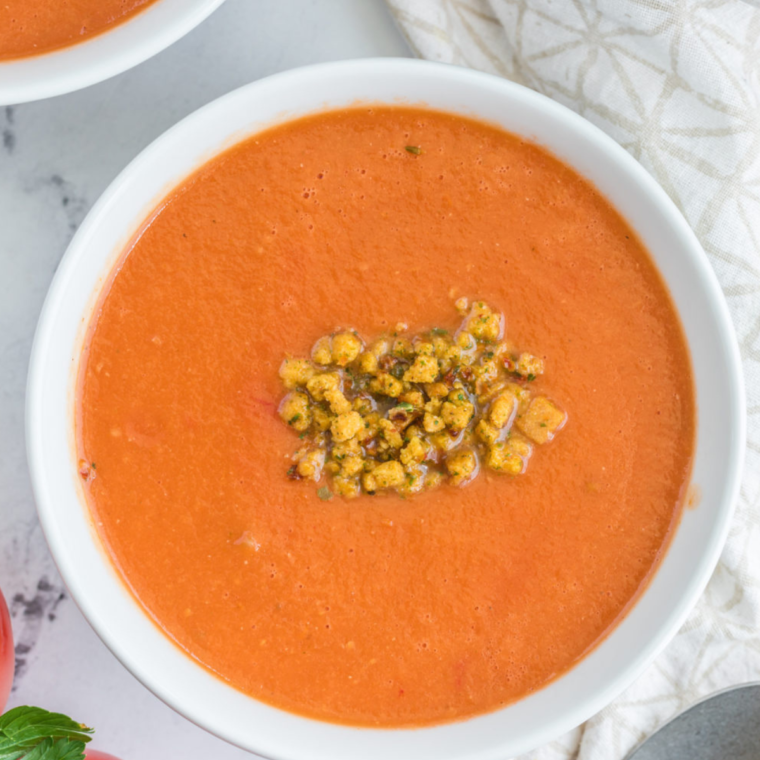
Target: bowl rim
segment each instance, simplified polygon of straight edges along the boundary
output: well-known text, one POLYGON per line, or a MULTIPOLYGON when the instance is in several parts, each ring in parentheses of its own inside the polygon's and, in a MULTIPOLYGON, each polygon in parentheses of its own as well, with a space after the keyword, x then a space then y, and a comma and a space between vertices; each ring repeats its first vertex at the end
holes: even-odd
POLYGON ((124 20, 74 44, 29 56, 0 60, 0 106, 18 105, 76 91, 104 81, 138 65, 162 51, 190 32, 222 4, 225 0, 157 0, 124 20))
MULTIPOLYGON (((45 426, 42 404, 46 358, 54 332, 56 317, 78 259, 84 257, 90 237, 117 198, 164 149, 194 125, 209 120, 227 104, 252 97, 270 87, 286 87, 303 79, 378 72, 388 76, 403 76, 411 71, 488 90, 500 90, 505 99, 523 100, 593 138, 614 161, 660 205, 668 223, 685 244, 707 292, 725 349, 730 388, 730 466, 722 486, 715 527, 710 533, 696 570, 679 599, 672 603, 655 633, 603 688, 571 704, 562 714, 551 716, 545 724, 514 741, 503 737, 500 742, 460 754, 446 752, 446 758, 467 757, 471 760, 494 760, 528 751, 578 725, 603 708, 633 682, 676 634, 707 584, 727 536, 740 485, 746 433, 746 416, 741 359, 729 311, 715 273, 690 227, 666 192, 627 151, 595 125, 552 99, 511 81, 473 70, 419 60, 380 58, 332 62, 301 67, 260 79, 227 94, 187 116, 156 139, 126 166, 95 204, 71 242, 56 273, 42 309, 30 359, 26 409, 27 457, 41 525, 56 563, 80 610, 113 654, 153 693, 189 720, 237 746, 279 760, 323 760, 353 757, 335 748, 313 747, 297 753, 281 747, 277 740, 217 725, 212 720, 190 709, 150 669, 147 662, 139 662, 111 637, 104 619, 80 587, 72 557, 55 530, 56 499, 45 484, 45 456, 42 449, 45 426)), ((415 729, 370 729, 323 723, 295 714, 290 714, 305 730, 308 723, 329 726, 344 734, 359 732, 382 744, 381 736, 390 734, 416 736, 413 752, 407 755, 399 744, 397 757, 434 758, 444 755, 431 754, 420 736, 468 724, 475 725, 489 717, 498 716, 514 706, 509 705, 494 712, 459 722, 415 729)), ((554 682, 561 681, 593 656, 592 652, 554 682)), ((206 160, 228 147, 217 145, 206 160)), ((649 593, 649 588, 637 600, 633 610, 649 593)), ((258 132, 256 127, 232 142, 258 132)), ((625 618, 633 616, 632 610, 625 611, 625 618)), ((620 622, 607 640, 622 626, 620 622)))

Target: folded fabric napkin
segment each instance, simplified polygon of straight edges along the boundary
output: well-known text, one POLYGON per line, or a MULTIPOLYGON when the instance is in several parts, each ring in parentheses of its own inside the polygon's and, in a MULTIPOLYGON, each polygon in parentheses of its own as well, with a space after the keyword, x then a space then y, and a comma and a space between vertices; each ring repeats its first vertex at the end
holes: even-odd
POLYGON ((477 68, 522 83, 573 109, 607 132, 645 166, 680 208, 705 248, 727 299, 741 347, 747 392, 748 436, 744 476, 735 518, 721 560, 702 598, 675 639, 638 681, 603 711, 566 736, 524 757, 540 760, 620 760, 638 742, 688 703, 719 688, 760 678, 760 9, 737 0, 388 0, 396 20, 416 53, 427 59, 477 68))

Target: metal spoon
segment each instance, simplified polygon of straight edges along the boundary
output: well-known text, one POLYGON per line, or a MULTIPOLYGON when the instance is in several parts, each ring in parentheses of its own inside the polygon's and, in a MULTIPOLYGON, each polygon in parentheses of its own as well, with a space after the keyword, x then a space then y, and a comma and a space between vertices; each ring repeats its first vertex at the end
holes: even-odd
POLYGON ((729 688, 713 694, 692 706, 672 719, 637 747, 625 760, 760 760, 760 683, 751 683, 729 688))

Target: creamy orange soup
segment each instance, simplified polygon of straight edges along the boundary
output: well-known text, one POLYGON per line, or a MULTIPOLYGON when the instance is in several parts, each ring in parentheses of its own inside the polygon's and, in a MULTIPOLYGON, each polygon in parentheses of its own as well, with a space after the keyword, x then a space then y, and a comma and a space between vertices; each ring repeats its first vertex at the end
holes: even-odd
POLYGON ((322 113, 261 132, 209 162, 165 199, 132 242, 96 312, 82 362, 78 433, 86 491, 99 531, 123 579, 153 619, 188 654, 241 691, 280 708, 330 721, 388 727, 428 725, 491 711, 529 694, 569 669, 613 628, 649 581, 677 523, 693 450, 695 410, 687 347, 668 292, 636 235, 592 185, 540 147, 478 121, 422 109, 377 107, 322 113), (401 320, 415 333, 435 326, 453 331, 460 320, 450 303, 465 294, 505 310, 507 338, 543 359, 542 393, 561 400, 568 423, 517 478, 484 468, 465 488, 446 483, 429 492, 321 499, 314 482, 284 476, 299 439, 276 413, 284 390, 278 373, 284 354, 307 356, 317 338, 349 326, 362 336, 379 335, 401 320))
POLYGON ((1 0, 0 5, 0 60, 26 57, 70 46, 101 33, 133 16, 157 0, 57 0, 1 0))

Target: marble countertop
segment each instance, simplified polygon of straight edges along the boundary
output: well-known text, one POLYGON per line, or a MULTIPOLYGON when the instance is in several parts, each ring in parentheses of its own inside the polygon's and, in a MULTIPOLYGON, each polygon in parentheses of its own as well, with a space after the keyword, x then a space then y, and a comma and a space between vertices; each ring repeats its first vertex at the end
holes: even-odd
POLYGON ((24 398, 27 367, 34 330, 47 288, 70 239, 95 200, 119 172, 139 151, 181 118, 228 91, 272 73, 315 62, 370 56, 406 56, 411 54, 381 0, 228 0, 209 20, 171 48, 127 73, 83 91, 40 102, 0 110, 0 438, 0 584, 11 608, 16 644, 16 680, 9 707, 29 703, 64 712, 98 729, 92 746, 119 755, 123 760, 200 759, 228 760, 251 756, 205 733, 166 707, 129 674, 98 639, 68 595, 49 554, 36 517, 24 451, 24 398))

